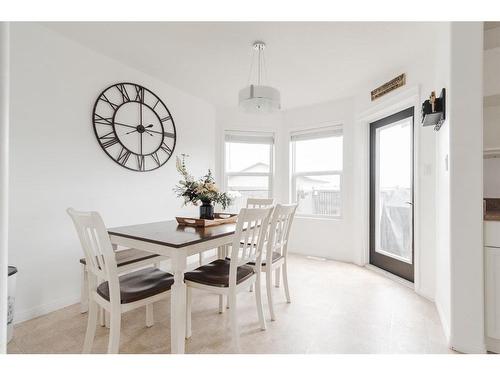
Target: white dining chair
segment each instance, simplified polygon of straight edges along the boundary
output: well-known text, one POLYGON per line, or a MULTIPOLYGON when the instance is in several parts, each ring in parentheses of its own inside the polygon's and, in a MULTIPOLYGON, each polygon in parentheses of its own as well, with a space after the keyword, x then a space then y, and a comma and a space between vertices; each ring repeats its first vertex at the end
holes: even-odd
MULTIPOLYGON (((273 207, 274 203, 274 198, 255 198, 249 197, 251 198, 247 198, 246 208, 266 208, 273 207)), ((251 292, 253 292, 253 285, 250 285, 249 290, 251 292)))
POLYGON ((261 269, 247 264, 254 258, 258 264, 262 261, 262 250, 264 245, 265 233, 268 229, 272 208, 250 209, 245 208, 240 210, 232 243, 230 259, 218 259, 193 271, 185 273, 185 281, 187 288, 186 338, 191 338, 191 290, 194 288, 228 297, 229 302, 231 327, 233 342, 239 351, 239 338, 237 302, 237 294, 247 290, 249 285, 256 283, 256 303, 260 326, 262 330, 267 329, 263 313, 260 283, 261 269))
POLYGON ((259 264, 258 258, 248 263, 266 274, 266 288, 269 308, 272 321, 276 320, 273 303, 272 288, 272 272, 275 271, 275 286, 279 287, 280 270, 282 270, 284 288, 287 302, 291 302, 289 289, 287 265, 288 249, 288 242, 292 224, 296 211, 297 205, 293 204, 283 205, 279 204, 275 206, 270 222, 268 235, 265 245, 265 255, 263 255, 260 267, 256 266, 259 264))
POLYGON ((108 346, 108 353, 119 353, 121 322, 121 314, 146 305, 146 326, 150 327, 154 324, 152 314, 153 303, 169 296, 171 287, 174 281, 173 275, 153 267, 143 269, 119 276, 116 258, 108 233, 100 215, 96 212, 81 212, 70 208, 66 210, 72 219, 85 255, 88 277, 88 290, 89 294, 87 327, 83 349, 83 353, 90 353, 95 336, 99 306, 110 314, 110 330, 108 346))
MULTIPOLYGON (((252 197, 248 198, 247 197, 246 208, 265 208, 272 207, 274 203, 274 198, 250 198, 252 197)), ((201 267, 204 263, 204 255, 201 251, 199 254, 199 264, 201 267)), ((223 298, 221 295, 220 300, 220 309, 219 309, 222 314, 223 310, 223 298)), ((251 292, 253 290, 253 286, 251 285, 249 286, 251 292)))
MULTIPOLYGON (((113 245, 113 249, 115 252, 117 265, 119 274, 123 274, 149 266, 160 267, 160 262, 168 259, 167 257, 163 257, 159 255, 136 249, 131 248, 121 249, 117 249, 113 245)), ((86 262, 86 258, 84 257, 79 260, 81 268, 81 286, 80 307, 80 311, 82 314, 88 312, 88 274, 86 262)))

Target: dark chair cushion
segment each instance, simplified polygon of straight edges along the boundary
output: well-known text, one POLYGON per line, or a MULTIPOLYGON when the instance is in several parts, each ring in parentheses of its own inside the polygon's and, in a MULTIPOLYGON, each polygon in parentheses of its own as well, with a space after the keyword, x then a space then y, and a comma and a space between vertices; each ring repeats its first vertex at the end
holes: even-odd
MULTIPOLYGON (((130 303, 136 301, 147 298, 166 291, 170 290, 174 282, 173 275, 155 268, 147 268, 124 275, 119 277, 121 301, 122 304, 130 303)), ((100 296, 109 301, 110 300, 108 282, 104 282, 97 287, 97 292, 100 296)))
MULTIPOLYGON (((272 255, 272 263, 274 263, 280 259, 283 258, 283 254, 282 256, 279 252, 273 252, 272 255)), ((262 265, 265 266, 266 264, 266 260, 263 254, 262 265)), ((253 262, 249 262, 248 264, 253 266, 255 265, 255 261, 251 261, 253 262)))
MULTIPOLYGON (((119 267, 127 265, 152 258, 156 257, 159 255, 148 252, 135 249, 127 249, 123 250, 119 250, 115 252, 116 256, 117 266, 119 267)), ((86 265, 86 259, 81 257, 80 262, 81 264, 86 265)))
MULTIPOLYGON (((211 286, 222 287, 229 287, 229 279, 230 261, 221 259, 219 259, 200 267, 190 272, 185 273, 185 280, 211 286)), ((241 283, 249 278, 255 273, 251 266, 244 265, 237 268, 237 284, 241 283)))

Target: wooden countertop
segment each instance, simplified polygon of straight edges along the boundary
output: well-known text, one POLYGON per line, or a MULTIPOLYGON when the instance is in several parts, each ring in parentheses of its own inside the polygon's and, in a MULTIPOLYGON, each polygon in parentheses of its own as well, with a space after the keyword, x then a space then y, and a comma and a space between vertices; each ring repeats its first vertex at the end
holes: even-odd
POLYGON ((483 211, 484 213, 484 220, 491 221, 500 221, 500 199, 496 198, 485 198, 484 201, 483 211))

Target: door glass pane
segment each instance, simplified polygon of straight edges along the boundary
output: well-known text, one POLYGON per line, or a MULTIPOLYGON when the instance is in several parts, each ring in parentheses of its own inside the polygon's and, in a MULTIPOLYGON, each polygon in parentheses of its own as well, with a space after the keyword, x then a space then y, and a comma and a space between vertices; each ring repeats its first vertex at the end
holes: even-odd
POLYGON ((375 251, 408 263, 412 263, 412 227, 413 223, 412 204, 412 117, 376 129, 376 200, 375 205, 376 233, 375 251))
POLYGON ((340 182, 340 175, 312 175, 310 176, 297 176, 295 180, 296 202, 298 203, 297 212, 304 214, 339 216, 341 211, 340 182))

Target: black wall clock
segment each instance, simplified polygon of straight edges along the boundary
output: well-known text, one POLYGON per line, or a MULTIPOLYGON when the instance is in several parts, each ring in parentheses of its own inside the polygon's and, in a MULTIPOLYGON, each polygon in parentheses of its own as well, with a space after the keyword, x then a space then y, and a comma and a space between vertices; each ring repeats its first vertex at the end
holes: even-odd
POLYGON ((176 131, 174 121, 168 109, 159 97, 151 91, 140 85, 132 83, 119 83, 108 87, 101 93, 95 103, 93 111, 93 124, 95 134, 102 148, 115 162, 128 169, 142 172, 149 171, 159 168, 168 161, 174 150, 176 142, 176 131))

